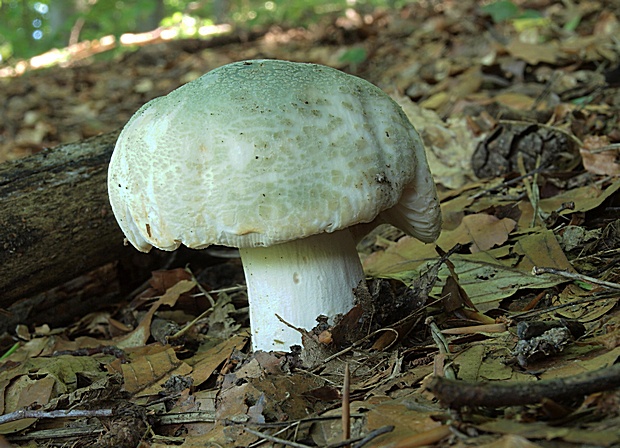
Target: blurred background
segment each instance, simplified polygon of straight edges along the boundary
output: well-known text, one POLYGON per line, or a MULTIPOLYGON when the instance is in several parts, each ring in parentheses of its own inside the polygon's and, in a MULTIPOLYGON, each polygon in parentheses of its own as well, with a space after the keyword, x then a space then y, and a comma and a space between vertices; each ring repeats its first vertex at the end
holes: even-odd
POLYGON ((0 0, 0 63, 9 63, 13 60, 27 58, 43 53, 53 48, 63 48, 81 42, 113 35, 116 42, 120 42, 120 37, 126 33, 142 33, 165 27, 176 37, 197 37, 214 32, 212 26, 226 24, 235 28, 250 30, 256 27, 264 27, 276 24, 283 27, 310 26, 317 23, 324 17, 344 14, 347 9, 354 8, 358 11, 369 10, 379 7, 398 8, 416 1, 406 0, 206 0, 199 1, 177 0, 0 0))

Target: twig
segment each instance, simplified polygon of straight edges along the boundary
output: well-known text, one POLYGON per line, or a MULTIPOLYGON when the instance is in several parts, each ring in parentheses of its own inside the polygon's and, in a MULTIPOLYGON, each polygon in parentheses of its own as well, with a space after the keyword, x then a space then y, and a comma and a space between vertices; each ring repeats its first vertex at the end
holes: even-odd
POLYGON ((590 394, 620 387, 620 363, 605 368, 572 376, 534 382, 525 382, 503 383, 498 382, 472 383, 438 377, 433 378, 428 389, 443 403, 451 408, 455 409, 465 406, 475 406, 498 407, 538 403, 545 398, 555 400, 567 397, 568 398, 580 397, 590 394))
POLYGON ((192 271, 189 266, 188 264, 185 268, 185 270, 191 277, 191 278, 195 283, 200 292, 203 293, 210 303, 212 309, 215 305, 215 301, 208 291, 207 292, 197 279, 192 271))
POLYGON ((601 286, 611 289, 620 290, 620 284, 616 283, 609 282, 597 279, 592 277, 586 276, 582 274, 570 272, 566 270, 559 270, 554 268, 546 267, 540 267, 534 266, 532 269, 532 275, 551 274, 556 275, 575 280, 592 283, 601 286))
POLYGON ((497 333, 504 332, 508 329, 505 323, 499 323, 495 324, 478 325, 463 327, 457 327, 441 330, 442 334, 458 335, 465 334, 492 333, 497 333))
POLYGON ((30 410, 23 409, 0 416, 0 424, 2 424, 29 418, 41 419, 46 418, 50 419, 55 418, 67 418, 90 417, 108 417, 113 415, 113 409, 79 410, 56 410, 52 411, 30 410))
POLYGON ((262 438, 271 442, 278 443, 296 448, 311 448, 310 446, 290 441, 269 435, 246 427, 245 426, 244 430, 249 433, 262 438))
MULTIPOLYGON (((383 332, 388 331, 396 331, 392 328, 387 327, 376 330, 360 339, 354 342, 348 347, 340 351, 329 356, 322 361, 317 366, 310 370, 311 373, 315 372, 321 369, 324 365, 337 358, 353 350, 359 346, 373 337, 383 332)), ((404 322, 412 316, 420 312, 420 310, 418 310, 411 314, 404 319, 398 322, 404 322)), ((399 323, 395 323, 394 326, 399 323)))
POLYGON ((531 177, 540 172, 548 168, 546 165, 541 165, 541 166, 532 170, 527 173, 503 182, 498 185, 489 188, 479 192, 468 198, 474 200, 479 198, 487 194, 493 193, 515 184, 526 178, 531 177))
MULTIPOLYGON (((342 441, 326 445, 325 448, 343 448, 352 444, 352 448, 361 448, 366 444, 383 434, 390 432, 394 430, 394 426, 388 425, 376 429, 363 436, 352 437, 342 441)), ((295 447, 307 448, 307 446, 296 442, 293 442, 282 439, 254 430, 244 427, 245 431, 269 441, 295 447)), ((334 417, 331 416, 327 417, 318 417, 299 420, 297 423, 309 421, 324 420, 333 419, 334 417)), ((295 426, 289 423, 288 427, 295 426)))
MULTIPOLYGON (((354 342, 349 346, 329 356, 322 361, 309 372, 313 373, 321 369, 324 365, 341 356, 353 350, 377 335, 387 331, 396 331, 393 327, 399 327, 420 314, 427 308, 435 305, 443 300, 443 297, 430 302, 408 315, 404 318, 392 324, 388 327, 378 329, 358 340, 354 342)), ((386 349, 393 345, 392 342, 386 349)))
POLYGON ((395 427, 391 425, 386 425, 370 432, 365 436, 357 443, 352 448, 362 448, 366 444, 373 440, 375 438, 383 434, 393 431, 395 427))
MULTIPOLYGON (((350 373, 349 364, 345 362, 344 376, 342 392, 342 418, 341 420, 342 424, 343 440, 349 439, 351 434, 350 407, 350 373)), ((347 448, 351 445, 345 445, 346 448, 347 448)))
MULTIPOLYGON (((249 422, 239 423, 227 420, 225 421, 227 425, 248 425, 263 428, 272 428, 291 427, 297 424, 312 423, 320 421, 337 420, 341 419, 341 415, 340 414, 336 415, 327 415, 311 417, 290 421, 283 422, 261 423, 253 423, 249 422)), ((363 418, 364 414, 359 413, 355 413, 350 416, 356 418, 363 418)))
POLYGON ((611 151, 616 149, 620 149, 620 143, 612 143, 612 144, 589 150, 590 154, 595 154, 603 152, 611 151))
MULTIPOLYGON (((380 333, 387 331, 392 331, 397 332, 395 329, 422 314, 427 308, 435 305, 443 300, 443 297, 425 304, 425 305, 414 311, 402 319, 392 324, 387 327, 376 330, 369 334, 354 342, 348 347, 340 351, 329 356, 323 360, 316 366, 309 371, 312 373, 318 371, 325 365, 335 359, 351 351, 380 333)), ((446 253, 437 246, 436 249, 440 255, 440 259, 433 264, 433 265, 427 272, 437 269, 453 254, 460 249, 461 245, 457 244, 446 253)), ((294 329, 296 328, 289 324, 276 314, 276 317, 285 324, 294 329)), ((389 346, 384 349, 390 348, 392 344, 396 342, 397 338, 389 346)), ((303 332, 303 330, 298 329, 296 330, 303 332)))
POLYGON ((427 318, 425 322, 431 329, 431 335, 441 354, 445 354, 450 355, 449 345, 438 326, 434 321, 434 319, 431 315, 431 317, 427 318))
POLYGON ((394 430, 394 426, 390 425, 387 425, 374 430, 370 432, 364 436, 353 437, 343 441, 331 444, 326 445, 325 448, 342 448, 353 443, 355 443, 352 448, 362 448, 366 444, 371 441, 375 438, 383 434, 390 432, 394 430))
POLYGON ((561 309, 583 304, 592 303, 597 301, 615 299, 607 295, 600 297, 591 297, 583 299, 573 301, 559 305, 557 305, 538 310, 539 309, 525 311, 520 313, 510 315, 510 319, 517 320, 529 319, 536 316, 552 312, 561 309))
MULTIPOLYGON (((248 289, 246 285, 236 285, 236 286, 214 289, 206 292, 209 294, 213 294, 226 293, 235 292, 248 289)), ((192 297, 198 297, 206 294, 200 292, 200 293, 192 294, 192 297)))
MULTIPOLYGON (((301 421, 296 421, 290 422, 287 426, 280 429, 271 436, 276 437, 285 432, 289 431, 294 428, 294 432, 293 436, 296 438, 301 425, 301 421)), ((259 440, 249 445, 249 448, 252 448, 263 444, 266 440, 259 440)))
MULTIPOLYGON (((531 183, 529 178, 524 178, 523 181, 527 194, 534 212, 533 213, 530 227, 535 227, 537 218, 540 218, 544 222, 545 217, 543 216, 539 206, 540 196, 538 185, 538 173, 535 173, 531 183)), ((524 158, 522 153, 518 153, 518 157, 517 161, 521 176, 526 174, 524 158)), ((539 168, 541 163, 541 158, 539 154, 536 160, 536 168, 539 168)))
POLYGON ((176 340, 182 336, 200 320, 213 311, 214 307, 212 306, 188 323, 176 333, 168 337, 167 340, 170 341, 176 340))
MULTIPOLYGON (((429 326, 431 331, 431 335, 435 343, 438 347, 440 355, 443 355, 443 357, 450 356, 451 354, 448 343, 441 331, 435 322, 433 316, 427 318, 425 323, 429 326)), ((456 379, 456 374, 450 364, 444 366, 443 373, 445 377, 452 379, 456 379)))

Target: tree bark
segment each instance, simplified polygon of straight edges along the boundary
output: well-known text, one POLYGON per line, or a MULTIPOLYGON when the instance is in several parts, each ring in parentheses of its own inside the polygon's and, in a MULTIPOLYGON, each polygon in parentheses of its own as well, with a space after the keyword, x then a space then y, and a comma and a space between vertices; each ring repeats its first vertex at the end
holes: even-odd
POLYGON ((46 150, 28 158, 0 165, 0 308, 7 308, 18 299, 32 295, 67 281, 116 259, 129 249, 123 246, 123 235, 116 222, 108 202, 106 177, 108 164, 119 131, 46 150))

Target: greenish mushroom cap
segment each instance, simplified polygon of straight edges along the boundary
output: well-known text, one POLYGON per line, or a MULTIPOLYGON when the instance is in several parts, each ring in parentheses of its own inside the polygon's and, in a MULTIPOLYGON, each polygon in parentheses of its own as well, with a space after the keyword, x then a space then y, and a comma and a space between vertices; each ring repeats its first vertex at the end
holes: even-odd
POLYGON ((120 134, 109 167, 109 196, 114 213, 129 242, 141 251, 148 251, 152 246, 172 251, 182 244, 195 249, 214 244, 239 247, 268 246, 324 232, 330 232, 375 220, 381 212, 391 209, 385 219, 426 242, 434 240, 439 232, 440 221, 437 197, 420 138, 398 105, 381 90, 364 80, 324 66, 273 60, 254 60, 234 63, 218 68, 164 96, 147 103, 131 119, 120 134))

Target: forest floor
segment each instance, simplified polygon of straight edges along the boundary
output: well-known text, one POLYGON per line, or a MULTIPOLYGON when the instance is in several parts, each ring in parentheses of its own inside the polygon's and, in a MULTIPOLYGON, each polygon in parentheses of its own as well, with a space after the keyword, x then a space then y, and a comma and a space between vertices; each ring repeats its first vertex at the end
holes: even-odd
POLYGON ((432 446, 537 447, 620 446, 620 314, 617 304, 620 293, 620 8, 616 2, 552 2, 541 0, 528 3, 541 14, 480 7, 475 1, 412 4, 401 11, 354 11, 305 29, 271 29, 261 33, 234 32, 229 43, 191 40, 152 43, 114 58, 85 58, 60 67, 28 71, 20 76, 0 78, 0 161, 15 160, 49 147, 121 128, 141 105, 223 64, 244 59, 271 58, 326 64, 371 81, 397 100, 423 137, 441 198, 444 227, 437 244, 426 244, 382 226, 361 242, 359 249, 369 281, 358 308, 366 327, 345 337, 340 323, 330 330, 333 338, 306 336, 302 353, 251 353, 243 275, 239 258, 223 258, 213 266, 156 270, 143 288, 74 320, 74 324, 60 328, 25 323, 0 339, 0 446, 195 447, 313 446, 398 447, 432 446))

